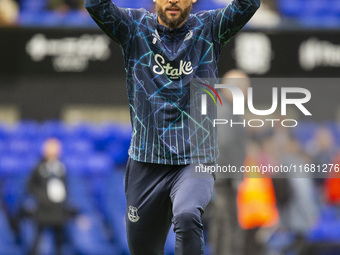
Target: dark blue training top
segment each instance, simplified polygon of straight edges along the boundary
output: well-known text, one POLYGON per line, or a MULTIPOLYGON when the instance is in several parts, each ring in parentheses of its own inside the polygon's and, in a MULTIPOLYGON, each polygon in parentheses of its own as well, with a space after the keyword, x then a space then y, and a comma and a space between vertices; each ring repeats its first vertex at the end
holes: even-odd
POLYGON ((157 14, 151 13, 144 9, 119 8, 109 0, 85 0, 85 6, 92 17, 103 31, 121 46, 124 57, 127 76, 127 88, 133 131, 129 154, 131 158, 137 161, 162 164, 183 165, 193 163, 210 163, 216 161, 217 153, 215 141, 210 141, 204 148, 200 148, 198 140, 202 138, 202 133, 198 132, 197 126, 194 130, 190 127, 191 118, 189 113, 190 99, 190 79, 195 78, 218 78, 217 65, 221 49, 247 22, 259 7, 261 0, 235 0, 229 5, 222 9, 199 12, 191 15, 181 28, 171 29, 159 24, 157 14))

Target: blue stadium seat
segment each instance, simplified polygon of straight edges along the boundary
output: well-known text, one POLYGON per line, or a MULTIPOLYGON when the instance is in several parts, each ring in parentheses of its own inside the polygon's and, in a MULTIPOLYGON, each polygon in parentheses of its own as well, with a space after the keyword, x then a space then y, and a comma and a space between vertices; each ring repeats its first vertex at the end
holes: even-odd
POLYGON ((318 127, 316 123, 310 122, 303 122, 301 121, 297 127, 293 129, 293 134, 297 140, 301 143, 303 147, 306 146, 309 141, 314 137, 318 127))
POLYGON ((63 147, 62 152, 63 156, 72 155, 80 157, 80 156, 87 157, 93 154, 94 152, 94 147, 93 143, 89 140, 85 139, 64 139, 63 143, 63 147))
POLYGON ((20 235, 22 239, 22 241, 21 239, 23 249, 27 252, 29 250, 30 250, 33 244, 36 231, 36 227, 33 222, 32 220, 25 218, 21 220, 20 225, 20 235))
POLYGON ((107 139, 106 149, 111 157, 112 157, 117 165, 125 165, 128 159, 128 151, 131 141, 131 136, 132 132, 131 127, 130 125, 120 125, 119 127, 118 125, 118 130, 116 130, 117 126, 113 126, 111 130, 111 135, 110 139, 107 139), (115 136, 118 132, 119 136, 115 136))
POLYGON ((10 126, 6 125, 7 124, 0 123, 0 141, 5 141, 9 138, 11 133, 11 129, 10 126))
POLYGON ((39 20, 41 20, 39 15, 30 11, 21 11, 17 21, 20 26, 26 27, 35 26, 39 26, 39 20))
POLYGON ((197 1, 193 6, 193 10, 194 12, 204 10, 211 10, 216 9, 223 8, 227 5, 227 1, 211 0, 207 1, 197 1))
POLYGON ((296 18, 300 25, 307 27, 314 28, 338 28, 340 23, 340 5, 339 1, 335 0, 278 0, 278 8, 281 13, 285 16, 291 18, 296 18))
POLYGON ((336 0, 333 0, 329 6, 329 9, 330 7, 332 13, 336 16, 339 17, 340 15, 340 1, 336 0))
POLYGON ((289 247, 294 243, 296 239, 296 235, 290 231, 282 229, 282 230, 277 231, 270 236, 267 246, 268 254, 296 254, 294 253, 283 253, 286 248, 289 247))
POLYGON ((95 129, 93 133, 93 140, 95 147, 96 150, 100 151, 104 151, 106 148, 108 143, 113 139, 115 139, 116 138, 112 138, 112 134, 109 133, 110 129, 106 126, 100 126, 100 128, 95 129))
POLYGON ((102 175, 112 170, 114 166, 114 161, 107 155, 103 153, 91 153, 81 154, 72 152, 74 153, 65 154, 62 159, 64 163, 70 176, 83 176, 87 178, 91 178, 97 175, 102 175))
POLYGON ((67 185, 69 197, 69 201, 68 202, 71 206, 76 208, 80 213, 92 213, 97 210, 96 209, 90 195, 89 188, 87 184, 81 177, 69 175, 67 179, 67 185))
POLYGON ((8 146, 6 141, 0 140, 0 158, 2 154, 6 154, 8 149, 8 146))
POLYGON ((15 241, 14 234, 8 223, 8 220, 1 207, 0 208, 0 255, 20 255, 22 254, 22 250, 15 244, 15 241))
POLYGON ((21 250, 21 249, 16 246, 6 245, 0 245, 0 255, 21 255, 23 254, 21 250))
POLYGON ((328 28, 336 29, 339 27, 340 23, 340 17, 336 15, 334 16, 325 16, 317 17, 313 16, 305 17, 301 17, 299 20, 300 24, 306 27, 317 28, 321 29, 325 28, 330 29, 328 28))
POLYGON ((13 155, 20 157, 29 156, 27 155, 34 156, 39 156, 40 154, 40 148, 41 146, 39 142, 31 140, 26 140, 18 138, 14 138, 14 139, 8 141, 8 153, 10 153, 13 155))
POLYGON ((102 184, 106 188, 105 195, 102 202, 104 202, 99 206, 110 228, 113 231, 114 241, 115 245, 120 248, 120 254, 124 255, 128 255, 129 253, 127 241, 125 223, 126 201, 124 191, 124 179, 125 173, 122 171, 113 171, 110 175, 105 181, 107 182, 102 184))
POLYGON ((121 140, 122 141, 117 141, 110 144, 107 149, 110 156, 114 160, 117 165, 125 165, 127 162, 129 156, 128 155, 128 151, 130 144, 130 139, 128 142, 121 140))
POLYGON ((98 129, 94 131, 93 137, 96 149, 99 150, 106 150, 111 144, 112 143, 119 140, 126 139, 126 137, 131 137, 131 126, 129 125, 125 125, 112 123, 108 123, 99 127, 98 129))
POLYGON ((24 175, 29 169, 28 167, 22 159, 24 159, 11 154, 1 155, 0 166, 0 175, 4 178, 8 178, 9 176, 13 176, 24 175))
POLYGON ((324 126, 330 130, 334 138, 335 143, 338 148, 340 145, 340 127, 338 123, 334 122, 327 122, 329 123, 325 123, 324 126))
MULTIPOLYGON (((31 251, 31 249, 33 245, 34 239, 36 236, 37 227, 32 220, 26 218, 21 221, 20 228, 21 235, 23 240, 22 241, 22 246, 25 251, 25 253, 21 253, 21 255, 23 254, 27 254, 30 249, 31 251)), ((39 248, 39 255, 55 255, 55 248, 54 233, 52 233, 50 229, 45 229, 41 238, 39 248)), ((74 255, 75 254, 72 247, 68 244, 64 244, 62 248, 64 254, 70 255, 74 255)), ((68 240, 68 237, 64 238, 68 240)))
POLYGON ((303 14, 308 13, 311 15, 318 16, 325 16, 329 15, 330 11, 330 4, 329 6, 330 0, 328 0, 326 3, 325 0, 322 1, 318 0, 306 0, 304 1, 305 5, 305 12, 301 13, 301 15, 305 15, 303 14))
POLYGON ((54 237, 53 233, 50 230, 46 229, 45 229, 43 234, 39 243, 39 254, 44 255, 57 255, 55 252, 55 243, 53 239, 54 237))
POLYGON ((289 17, 297 17, 304 11, 308 8, 308 4, 307 7, 302 0, 277 0, 278 8, 283 15, 289 17))
POLYGON ((149 1, 151 2, 148 3, 144 1, 126 0, 115 0, 116 5, 123 8, 143 8, 147 9, 153 6, 153 2, 149 1))
POLYGON ((337 207, 333 206, 325 206, 321 211, 321 217, 314 228, 307 234, 307 237, 308 241, 313 242, 327 241, 330 242, 340 242, 340 215, 339 210, 337 207))
POLYGON ((63 18, 62 23, 62 25, 69 27, 76 26, 76 27, 80 27, 97 26, 96 24, 87 12, 81 11, 71 11, 67 13, 67 15, 63 18))
POLYGON ((48 27, 55 26, 61 26, 63 23, 64 18, 65 20, 66 15, 67 14, 59 12, 51 11, 46 11, 41 13, 41 18, 42 26, 48 27))
POLYGON ((92 255, 114 255, 119 254, 116 247, 110 243, 104 227, 99 218, 97 214, 85 214, 72 221, 68 226, 68 232, 70 236, 71 241, 77 254, 92 255))
POLYGON ((65 135, 65 139, 77 139, 92 140, 93 138, 93 133, 98 129, 98 125, 93 124, 84 122, 83 123, 79 123, 72 125, 68 125, 64 124, 65 135))
POLYGON ((21 0, 21 1, 20 5, 22 10, 36 13, 45 10, 47 7, 48 1, 44 0, 21 0))
POLYGON ((40 136, 44 139, 51 137, 55 137, 62 140, 64 138, 65 130, 64 124, 61 121, 57 120, 52 120, 44 122, 42 125, 41 124, 39 130, 40 136))
POLYGON ((26 194, 26 179, 24 178, 7 178, 3 185, 2 196, 3 202, 5 203, 7 212, 12 216, 14 217, 18 216, 22 207, 26 194))
POLYGON ((28 121, 20 121, 16 126, 13 132, 12 137, 12 138, 26 140, 30 141, 34 141, 38 138, 39 134, 39 128, 38 124, 34 121, 30 121, 26 120, 28 121))
POLYGON ((86 169, 86 175, 90 177, 91 179, 91 176, 100 175, 104 175, 113 169, 114 165, 114 163, 109 156, 103 153, 96 153, 86 159, 87 168, 86 169))
POLYGON ((86 158, 82 156, 71 154, 67 154, 69 155, 64 154, 62 160, 64 163, 67 170, 68 175, 73 176, 80 176, 84 174, 86 170, 86 164, 85 160, 86 158))

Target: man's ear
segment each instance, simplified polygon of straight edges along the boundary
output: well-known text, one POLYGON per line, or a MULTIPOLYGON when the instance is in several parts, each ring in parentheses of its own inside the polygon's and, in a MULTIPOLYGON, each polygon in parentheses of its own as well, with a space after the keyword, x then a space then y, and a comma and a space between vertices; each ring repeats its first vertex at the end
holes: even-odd
POLYGON ((196 3, 198 1, 196 0, 192 0, 192 3, 196 3))

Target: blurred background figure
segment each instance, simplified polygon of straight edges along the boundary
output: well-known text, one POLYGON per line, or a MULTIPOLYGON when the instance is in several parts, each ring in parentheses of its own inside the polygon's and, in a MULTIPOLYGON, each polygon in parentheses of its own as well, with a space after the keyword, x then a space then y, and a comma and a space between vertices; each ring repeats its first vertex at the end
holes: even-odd
POLYGON ((268 28, 273 28, 279 26, 281 23, 281 18, 279 13, 278 13, 276 0, 264 0, 261 2, 261 6, 258 14, 254 15, 254 19, 252 19, 251 24, 252 26, 256 26, 268 28))
MULTIPOLYGON (((277 202, 280 213, 280 226, 281 230, 288 231, 292 236, 294 241, 290 245, 285 248, 286 251, 290 250, 295 250, 301 255, 306 246, 306 242, 305 238, 308 231, 314 226, 319 215, 319 210, 316 195, 316 191, 313 179, 311 173, 309 177, 300 178, 292 173, 288 173, 285 178, 275 179, 277 202)), ((310 164, 310 159, 303 151, 300 144, 293 136, 286 132, 287 136, 283 143, 284 147, 280 153, 280 163, 284 165, 297 165, 297 166, 310 164)))
MULTIPOLYGON (((331 161, 332 163, 337 151, 335 143, 335 139, 332 133, 328 128, 324 127, 319 127, 316 131, 314 138, 311 143, 309 151, 312 157, 312 162, 317 165, 329 164, 331 161)), ((319 198, 321 204, 323 199, 323 194, 322 190, 324 189, 324 179, 320 178, 320 179, 316 178, 318 179, 314 179, 316 185, 320 192, 321 196, 319 198)))
POLYGON ((0 26, 12 26, 16 24, 19 13, 19 8, 18 4, 15 1, 11 0, 0 0, 0 26))
MULTIPOLYGON (((325 180, 324 188, 324 192, 323 190, 321 190, 324 195, 325 203, 339 206, 340 204, 340 172, 337 172, 329 174, 329 178, 325 180)), ((339 166, 340 164, 340 152, 338 152, 334 158, 333 162, 332 162, 335 166, 339 166)))
MULTIPOLYGON (((218 255, 241 254, 244 247, 244 234, 238 223, 236 201, 237 190, 241 180, 235 176, 221 173, 217 177, 215 184, 215 196, 212 205, 213 216, 211 219, 210 236, 211 244, 213 248, 213 254, 218 255)), ((227 125, 219 125, 217 129, 220 154, 218 161, 219 166, 235 166, 239 169, 244 163, 246 152, 247 133, 245 128, 239 126, 235 127, 231 127, 227 125)), ((249 77, 242 70, 231 70, 224 75, 223 84, 231 84, 240 88, 246 96, 246 91, 250 85, 249 77)), ((218 110, 218 119, 232 119, 238 123, 238 116, 233 116, 232 111, 232 107, 233 99, 231 93, 226 89, 221 90, 223 108, 218 110)))
POLYGON ((65 166, 60 160, 62 147, 60 141, 54 138, 52 138, 45 141, 43 145, 43 158, 34 170, 28 182, 28 191, 36 200, 37 206, 32 213, 34 219, 37 225, 37 233, 34 240, 33 247, 29 254, 34 255, 38 254, 40 240, 45 229, 50 228, 54 231, 57 255, 62 255, 63 233, 63 227, 66 222, 73 213, 67 204, 66 172, 65 166))
MULTIPOLYGON (((244 241, 245 247, 243 254, 246 255, 258 255, 267 254, 267 246, 268 236, 270 236, 272 231, 276 228, 279 221, 279 214, 276 203, 276 195, 272 179, 269 174, 263 174, 254 172, 256 173, 245 173, 243 180, 239 187, 237 197, 238 219, 245 233, 244 241)), ((261 138, 258 140, 252 140, 247 143, 247 156, 244 165, 247 167, 253 167, 270 164, 275 165, 275 159, 273 155, 271 139, 272 139, 272 133, 266 131, 261 134, 261 138)))

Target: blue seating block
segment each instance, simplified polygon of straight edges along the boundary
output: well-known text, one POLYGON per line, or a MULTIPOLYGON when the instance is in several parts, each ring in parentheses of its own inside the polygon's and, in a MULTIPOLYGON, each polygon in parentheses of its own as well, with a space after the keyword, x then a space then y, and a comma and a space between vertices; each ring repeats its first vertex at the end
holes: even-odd
POLYGON ((0 255, 20 255, 22 254, 22 250, 15 244, 15 241, 14 234, 8 223, 7 218, 4 213, 2 209, 0 207, 0 255))
POLYGON ((68 229, 71 241, 77 254, 96 255, 117 255, 117 248, 109 242, 108 237, 105 232, 104 227, 96 214, 85 214, 80 216, 74 221, 69 224, 68 229))
POLYGON ((279 11, 285 16, 290 17, 297 17, 304 11, 306 11, 306 5, 300 0, 278 0, 277 2, 279 11))
POLYGON ((312 230, 307 234, 307 239, 311 242, 335 242, 340 243, 340 214, 339 210, 340 209, 335 206, 327 206, 323 208, 322 207, 321 216, 319 220, 312 230))

